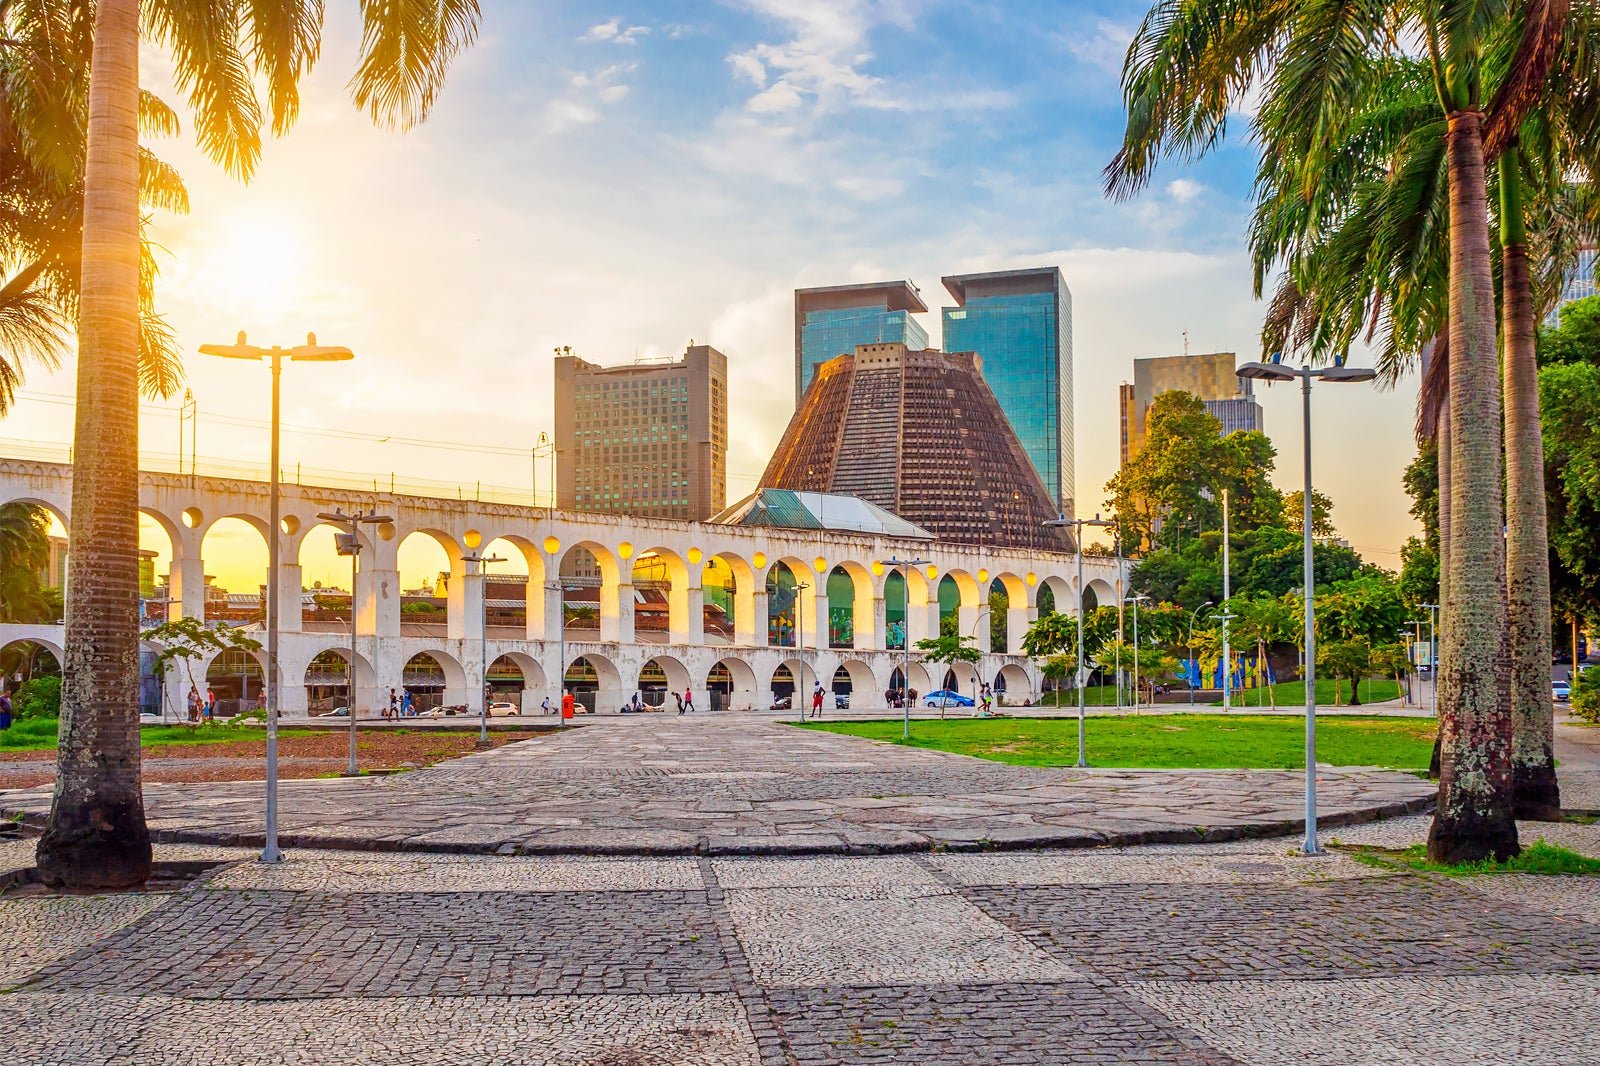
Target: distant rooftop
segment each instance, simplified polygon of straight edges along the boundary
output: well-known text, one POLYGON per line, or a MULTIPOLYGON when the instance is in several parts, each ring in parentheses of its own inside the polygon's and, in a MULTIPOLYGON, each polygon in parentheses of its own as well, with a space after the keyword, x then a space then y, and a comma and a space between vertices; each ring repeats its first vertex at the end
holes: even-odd
POLYGON ((844 531, 905 538, 934 540, 934 534, 856 496, 764 487, 709 519, 709 523, 742 526, 760 526, 776 528, 844 531))
POLYGON ((1055 266, 1038 267, 946 276, 941 279, 942 283, 959 305, 965 305, 968 297, 967 289, 969 285, 975 288, 994 288, 1004 286, 1015 292, 1045 292, 1058 290, 1065 291, 1067 287, 1059 268, 1055 266))
MULTIPOLYGON (((833 301, 827 298, 874 295, 883 295, 889 311, 908 311, 922 313, 929 311, 916 286, 908 280, 899 280, 871 283, 851 284, 795 289, 797 304, 806 303, 828 304, 833 301)), ((849 305, 854 306, 859 300, 850 300, 849 305)))

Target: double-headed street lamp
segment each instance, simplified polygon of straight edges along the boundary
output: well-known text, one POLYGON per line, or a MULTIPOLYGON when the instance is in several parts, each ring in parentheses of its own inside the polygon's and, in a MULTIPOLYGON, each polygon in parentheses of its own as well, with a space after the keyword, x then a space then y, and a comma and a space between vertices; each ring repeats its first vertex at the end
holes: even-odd
POLYGON ((1422 608, 1429 611, 1429 653, 1431 713, 1437 718, 1437 690, 1439 674, 1438 647, 1436 636, 1437 621, 1440 605, 1430 604, 1420 604, 1422 608))
POLYGON ((800 669, 800 678, 794 687, 795 691, 793 702, 798 705, 800 720, 804 723, 811 694, 804 689, 805 669, 805 637, 803 593, 812 587, 808 582, 797 582, 794 588, 794 604, 797 626, 797 659, 800 669))
POLYGON ((1302 851, 1309 856, 1321 853, 1316 831, 1315 682, 1313 511, 1311 413, 1311 385, 1314 377, 1328 382, 1353 383, 1372 381, 1377 375, 1373 369, 1338 365, 1316 368, 1287 366, 1281 363, 1248 362, 1236 370, 1238 377, 1269 381, 1300 381, 1303 401, 1303 572, 1305 665, 1302 672, 1305 683, 1305 750, 1306 772, 1305 813, 1306 831, 1302 851))
POLYGON ((488 593, 487 568, 490 563, 506 562, 504 558, 497 556, 484 556, 480 553, 473 552, 462 556, 463 564, 475 564, 478 568, 477 573, 482 579, 479 597, 482 601, 481 622, 481 652, 483 704, 480 719, 480 736, 478 742, 480 748, 488 747, 487 724, 490 686, 489 679, 490 662, 488 658, 488 593))
POLYGON ((357 581, 359 556, 361 549, 360 526, 365 524, 376 525, 394 521, 390 516, 370 514, 359 510, 353 514, 347 514, 340 510, 318 513, 319 518, 336 526, 341 530, 335 537, 337 554, 350 556, 351 562, 350 626, 350 662, 347 707, 349 718, 349 764, 343 776, 352 777, 359 776, 357 757, 357 581))
POLYGON ((1133 660, 1134 709, 1136 716, 1139 712, 1141 700, 1139 666, 1138 610, 1140 601, 1148 601, 1149 597, 1143 594, 1137 594, 1126 599, 1133 604, 1133 660))
MULTIPOLYGON (((277 734, 280 683, 278 665, 278 647, 280 600, 279 581, 280 496, 279 477, 280 455, 280 380, 283 360, 327 362, 353 360, 353 352, 344 347, 318 345, 314 333, 307 333, 306 344, 287 348, 273 346, 269 348, 247 344, 245 331, 240 331, 233 345, 204 344, 199 347, 199 353, 229 358, 269 362, 271 372, 270 409, 270 470, 267 608, 267 727, 265 840, 260 862, 274 865, 284 860, 277 841, 277 734)), ((296 612, 301 610, 297 592, 296 612)))
POLYGON ((893 557, 879 561, 880 565, 893 568, 898 567, 902 570, 904 605, 904 615, 902 628, 903 660, 902 677, 903 739, 909 739, 909 726, 911 703, 909 677, 910 655, 910 622, 909 578, 910 568, 929 565, 930 560, 920 558, 910 559, 893 557))
MULTIPOLYGON (((1197 607, 1191 614, 1189 630, 1189 637, 1187 645, 1190 651, 1191 658, 1195 658, 1194 630, 1198 613, 1202 610, 1213 605, 1209 599, 1197 607)), ((1189 705, 1194 706, 1194 693, 1195 687, 1192 682, 1189 687, 1189 705)), ((1191 663, 1195 671, 1195 678, 1199 678, 1198 662, 1191 663)))
MULTIPOLYGON (((1073 527, 1077 562, 1076 680, 1078 710, 1078 757, 1075 766, 1081 768, 1088 767, 1085 756, 1085 699, 1084 686, 1088 674, 1084 660, 1083 542, 1082 531, 1085 526, 1107 527, 1114 526, 1115 522, 1101 520, 1097 513, 1094 519, 1075 518, 1069 519, 1062 515, 1042 523, 1047 528, 1073 527)), ((1120 529, 1117 536, 1119 555, 1118 583, 1121 596, 1120 529)))

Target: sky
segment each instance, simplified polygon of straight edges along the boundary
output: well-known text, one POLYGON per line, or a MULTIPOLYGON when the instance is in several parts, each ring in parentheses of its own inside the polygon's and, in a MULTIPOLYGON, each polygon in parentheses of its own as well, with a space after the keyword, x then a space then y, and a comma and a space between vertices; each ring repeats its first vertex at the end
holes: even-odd
MULTIPOLYGON (((552 358, 557 345, 601 364, 678 353, 693 340, 725 351, 730 363, 729 501, 751 492, 793 409, 793 288, 909 277, 935 310, 921 319, 937 346, 943 274, 1058 264, 1073 294, 1078 510, 1101 510, 1118 458, 1117 388, 1139 357, 1231 349, 1254 358, 1263 305, 1253 297, 1243 236, 1255 156, 1241 118, 1224 148, 1195 166, 1163 165, 1141 197, 1119 204, 1102 196, 1099 173, 1121 142, 1121 60, 1144 7, 1124 0, 736 0, 672 3, 484 0, 481 39, 460 57, 428 123, 404 134, 376 129, 348 100, 359 26, 353 0, 329 3, 322 59, 304 84, 301 119, 288 135, 268 143, 257 176, 244 186, 204 159, 188 133, 151 144, 185 176, 192 213, 157 216, 158 300, 185 351, 247 331, 252 342, 295 344, 308 332, 356 351, 353 363, 292 366, 285 372, 284 461, 304 468, 531 492, 530 445, 553 427, 552 358)), ((1410 456, 1415 379, 1390 392, 1331 385, 1317 391, 1313 439, 1317 486, 1335 499, 1334 523, 1370 561, 1397 569, 1399 546, 1415 529, 1399 479, 1410 456)), ((266 373, 259 365, 190 356, 200 461, 266 469, 266 373)), ((53 373, 34 367, 0 438, 46 446, 71 440, 72 362, 53 373)), ((1259 390, 1283 488, 1299 487, 1302 452, 1298 393, 1281 386, 1259 390)), ((208 569, 224 586, 254 590, 264 570, 265 548, 242 524, 207 538, 208 569)), ((178 447, 178 398, 148 405, 141 424, 145 451, 171 457, 178 447)), ((147 47, 142 60, 144 84, 175 102, 168 57, 147 47)), ((408 542, 401 569, 407 583, 436 569, 443 553, 408 542)), ((306 558, 306 580, 349 580, 336 556, 306 558)))

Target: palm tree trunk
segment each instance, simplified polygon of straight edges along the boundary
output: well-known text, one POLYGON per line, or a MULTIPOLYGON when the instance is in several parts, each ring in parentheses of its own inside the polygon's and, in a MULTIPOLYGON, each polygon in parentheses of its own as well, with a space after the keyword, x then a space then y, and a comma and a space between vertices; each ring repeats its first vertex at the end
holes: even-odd
POLYGON ((138 0, 101 0, 96 11, 91 71, 85 184, 76 422, 61 721, 56 783, 49 823, 37 849, 37 871, 48 885, 80 889, 119 888, 144 883, 151 869, 151 848, 142 801, 138 718, 137 527, 139 207, 138 194, 138 0))
POLYGON ((1445 609, 1448 615, 1438 680, 1442 740, 1439 798, 1427 845, 1430 857, 1441 863, 1508 858, 1520 851, 1511 806, 1511 720, 1507 704, 1509 673, 1504 654, 1506 611, 1502 494, 1501 411, 1481 111, 1470 109, 1450 113, 1447 138, 1450 215, 1450 335, 1451 551, 1445 609))
MULTIPOLYGON (((1447 390, 1442 399, 1442 408, 1436 419, 1435 457, 1438 480, 1437 515, 1438 563, 1439 578, 1437 602, 1440 606, 1447 602, 1448 567, 1451 551, 1449 528, 1451 519, 1450 496, 1452 489, 1450 458, 1451 441, 1449 429, 1450 394, 1447 390)), ((1437 623, 1431 655, 1431 683, 1436 697, 1438 689, 1440 670, 1438 651, 1443 645, 1443 637, 1447 615, 1441 606, 1435 616, 1437 623)), ((1436 737, 1429 770, 1430 779, 1437 780, 1441 776, 1443 732, 1436 724, 1436 737)))
POLYGON ((1506 578, 1510 649, 1510 705, 1513 722, 1512 771, 1515 816, 1520 819, 1560 821, 1562 814, 1553 754, 1553 712, 1549 689, 1549 665, 1552 660, 1551 603, 1543 454, 1536 355, 1535 323, 1523 219, 1520 154, 1513 148, 1500 156, 1503 323, 1504 428, 1506 451, 1506 578))

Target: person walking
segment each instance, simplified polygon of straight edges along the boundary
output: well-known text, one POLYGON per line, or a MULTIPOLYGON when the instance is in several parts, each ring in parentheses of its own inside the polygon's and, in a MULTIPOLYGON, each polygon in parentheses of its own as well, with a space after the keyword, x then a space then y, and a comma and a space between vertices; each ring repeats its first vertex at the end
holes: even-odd
POLYGON ((395 719, 399 713, 399 700, 395 689, 391 687, 389 691, 387 708, 384 717, 391 720, 395 719))
POLYGON ((819 681, 814 683, 814 690, 812 696, 812 716, 820 718, 823 709, 824 691, 819 681))
POLYGON ((187 699, 189 721, 193 724, 198 724, 201 714, 202 700, 196 687, 191 685, 187 699))
POLYGON ((407 688, 403 695, 401 712, 403 716, 408 717, 415 716, 416 712, 412 694, 407 688))
POLYGON ((630 713, 643 713, 642 701, 639 692, 636 691, 632 696, 630 702, 630 713))
POLYGON ((208 686, 205 698, 204 716, 206 721, 213 721, 215 717, 216 696, 214 690, 208 686))
POLYGON ((542 711, 545 716, 550 716, 553 712, 550 696, 546 695, 543 699, 541 705, 542 711))
POLYGON ((683 698, 685 710, 689 713, 694 713, 693 694, 692 689, 686 687, 683 698))
POLYGON ((981 715, 988 718, 991 714, 992 698, 992 690, 988 684, 983 684, 981 688, 981 715))

